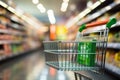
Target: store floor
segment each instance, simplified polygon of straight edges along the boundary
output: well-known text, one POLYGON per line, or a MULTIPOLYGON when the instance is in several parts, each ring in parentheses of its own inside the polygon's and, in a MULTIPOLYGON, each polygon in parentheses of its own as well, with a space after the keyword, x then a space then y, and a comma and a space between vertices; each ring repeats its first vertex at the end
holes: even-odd
MULTIPOLYGON (((28 53, 27 55, 20 57, 16 59, 13 59, 9 61, 5 62, 5 64, 2 64, 0 67, 0 80, 75 80, 71 78, 71 79, 68 77, 72 75, 68 75, 67 72, 59 71, 56 70, 52 68, 45 65, 44 56, 41 51, 36 51, 38 52, 34 52, 31 54, 28 53)), ((74 74, 73 77, 74 79, 74 74)))
MULTIPOLYGON (((75 80, 74 75, 74 73, 70 71, 65 72, 61 71, 57 71, 57 70, 52 68, 45 65, 45 61, 44 56, 42 52, 43 51, 37 51, 35 52, 31 53, 33 54, 28 54, 24 56, 20 57, 16 58, 18 59, 13 59, 4 63, 1 64, 0 69, 0 80, 75 80)), ((107 77, 105 80, 117 80, 108 76, 107 77)), ((99 79, 95 79, 93 80, 97 80, 99 79)), ((84 80, 86 80, 85 78, 84 80)))

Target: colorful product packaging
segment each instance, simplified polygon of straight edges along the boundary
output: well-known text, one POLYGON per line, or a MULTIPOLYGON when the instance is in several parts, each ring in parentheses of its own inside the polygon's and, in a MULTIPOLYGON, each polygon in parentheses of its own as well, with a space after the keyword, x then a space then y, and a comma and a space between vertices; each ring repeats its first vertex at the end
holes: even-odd
POLYGON ((86 38, 82 38, 79 43, 78 45, 78 49, 77 62, 80 64, 87 66, 94 66, 95 64, 96 48, 96 40, 94 38, 90 37, 84 37, 86 38))

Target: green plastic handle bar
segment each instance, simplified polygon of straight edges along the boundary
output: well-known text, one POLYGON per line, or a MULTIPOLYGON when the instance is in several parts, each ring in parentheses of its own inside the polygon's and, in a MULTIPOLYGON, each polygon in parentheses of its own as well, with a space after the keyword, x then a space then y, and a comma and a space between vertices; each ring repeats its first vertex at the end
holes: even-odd
MULTIPOLYGON (((114 18, 110 19, 110 20, 106 25, 107 28, 111 28, 111 26, 117 22, 116 18, 114 18)), ((81 27, 79 29, 80 33, 81 32, 86 28, 86 24, 85 24, 81 25, 81 27)))
POLYGON ((84 24, 80 26, 82 27, 79 28, 80 33, 81 32, 86 28, 86 25, 84 24))
POLYGON ((117 22, 116 18, 112 18, 106 25, 107 28, 111 28, 111 26, 117 22))

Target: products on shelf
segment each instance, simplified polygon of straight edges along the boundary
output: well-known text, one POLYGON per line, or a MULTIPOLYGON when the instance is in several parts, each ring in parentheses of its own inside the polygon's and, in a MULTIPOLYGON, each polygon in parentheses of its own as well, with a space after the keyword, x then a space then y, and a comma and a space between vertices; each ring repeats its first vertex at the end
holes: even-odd
POLYGON ((120 31, 116 33, 115 34, 114 36, 115 42, 120 42, 120 31))
MULTIPOLYGON (((118 74, 120 74, 120 49, 118 45, 116 45, 117 44, 119 44, 120 40, 120 27, 119 29, 120 25, 119 23, 120 19, 120 12, 119 8, 120 4, 120 0, 112 0, 114 1, 109 4, 105 6, 104 7, 104 8, 98 10, 96 7, 96 12, 91 11, 93 12, 91 13, 90 11, 90 15, 88 11, 88 15, 84 17, 81 18, 81 16, 79 22, 78 21, 77 25, 80 25, 92 22, 94 23, 89 24, 90 26, 96 24, 93 22, 98 22, 102 20, 108 20, 112 18, 116 18, 117 20, 117 24, 113 25, 110 30, 110 33, 108 35, 108 43, 113 43, 114 44, 113 47, 112 44, 110 47, 108 47, 107 49, 106 56, 106 65, 105 65, 108 70, 109 68, 109 70, 118 74), (108 49, 108 48, 111 48, 111 47, 115 49, 108 49), (115 26, 116 28, 113 31, 113 29, 115 26), (117 43, 115 44, 114 43, 115 43, 117 43)), ((97 60, 98 58, 98 62, 102 60, 102 55, 98 54, 100 55, 97 54, 96 57, 98 57, 97 60)), ((92 28, 87 32, 91 32, 99 28, 92 28)), ((90 36, 96 35, 94 34, 90 34, 90 36)), ((101 28, 98 30, 102 30, 103 28, 98 27, 101 28)), ((80 17, 77 17, 76 15, 75 19, 76 17, 78 18, 80 17)), ((78 60, 77 60, 77 61, 81 62, 78 60)), ((86 61, 87 63, 87 58, 86 61)), ((85 58, 85 55, 84 56, 85 58)))
POLYGON ((8 12, 6 10, 1 7, 0 8, 0 14, 6 14, 8 12))
POLYGON ((4 52, 3 47, 4 49, 3 45, 0 45, 0 56, 4 55, 4 52))
POLYGON ((116 53, 115 54, 115 59, 114 57, 115 65, 116 66, 120 68, 120 51, 116 53))
POLYGON ((20 52, 19 53, 23 51, 24 50, 23 46, 23 42, 22 44, 11 44, 12 53, 16 54, 16 53, 20 52))
POLYGON ((3 47, 4 45, 4 50, 5 54, 4 52, 5 56, 7 56, 11 54, 11 49, 9 44, 4 44, 3 47))
POLYGON ((106 62, 109 64, 113 64, 114 62, 115 53, 114 50, 108 50, 106 53, 106 62))
POLYGON ((106 56, 106 63, 109 64, 110 64, 119 68, 120 68, 120 51, 108 50, 107 49, 106 56))
POLYGON ((0 24, 0 29, 5 29, 6 27, 4 25, 0 24))
MULTIPOLYGON (((106 54, 105 64, 105 68, 117 74, 120 74, 119 72, 120 70, 120 51, 116 50, 118 51, 111 49, 107 49, 106 54)), ((103 55, 97 55, 98 59, 98 61, 101 61, 102 58, 100 57, 103 55)))
MULTIPOLYGON (((2 5, 0 5, 0 57, 3 56, 9 56, 13 55, 14 57, 14 54, 19 54, 27 51, 31 49, 39 47, 38 45, 39 45, 38 41, 40 40, 38 39, 34 39, 35 38, 30 36, 28 37, 29 34, 28 33, 29 30, 26 29, 28 28, 27 25, 29 23, 27 23, 18 16, 16 15, 6 8, 2 7, 2 5), (33 39, 32 38, 29 42, 29 37, 33 38, 33 39)), ((10 6, 9 4, 8 6, 10 6)))
POLYGON ((114 40, 114 33, 109 33, 108 36, 108 42, 113 42, 114 40))
POLYGON ((55 25, 51 25, 50 28, 50 40, 55 40, 56 38, 56 26, 55 25))
POLYGON ((4 34, 5 35, 1 34, 0 35, 0 40, 13 40, 13 36, 4 34))
POLYGON ((120 51, 116 51, 111 49, 108 49, 106 55, 106 66, 105 64, 106 69, 107 69, 119 75, 120 73, 119 74, 120 68, 120 51))
POLYGON ((57 26, 56 29, 56 39, 59 40, 66 40, 67 36, 67 28, 64 26, 57 26))
POLYGON ((117 20, 118 22, 120 19, 120 11, 117 12, 110 16, 111 17, 115 17, 117 20))
POLYGON ((110 32, 108 35, 108 42, 120 42, 120 31, 115 31, 117 32, 110 32))

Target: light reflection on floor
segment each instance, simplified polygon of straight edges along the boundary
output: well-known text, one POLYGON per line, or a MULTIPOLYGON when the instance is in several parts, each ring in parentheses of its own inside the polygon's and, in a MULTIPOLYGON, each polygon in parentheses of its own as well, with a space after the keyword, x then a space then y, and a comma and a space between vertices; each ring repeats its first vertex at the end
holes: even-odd
POLYGON ((1 67, 0 65, 0 80, 74 80, 74 78, 72 79, 73 78, 69 78, 69 76, 72 76, 68 74, 73 72, 68 71, 70 72, 59 71, 51 67, 45 65, 44 56, 42 53, 40 56, 40 52, 35 52, 37 53, 31 54, 29 55, 20 59, 11 60, 11 61, 7 63, 2 65, 1 67))

